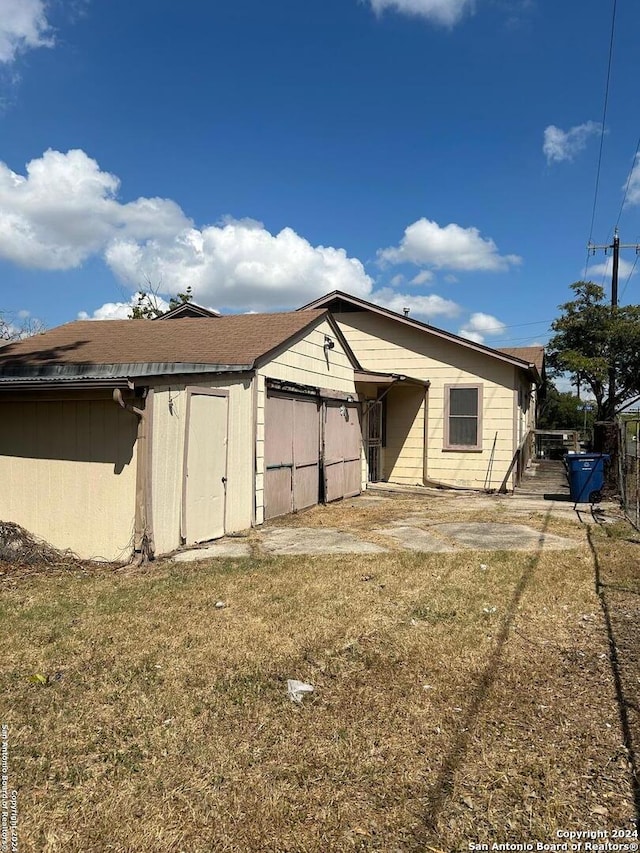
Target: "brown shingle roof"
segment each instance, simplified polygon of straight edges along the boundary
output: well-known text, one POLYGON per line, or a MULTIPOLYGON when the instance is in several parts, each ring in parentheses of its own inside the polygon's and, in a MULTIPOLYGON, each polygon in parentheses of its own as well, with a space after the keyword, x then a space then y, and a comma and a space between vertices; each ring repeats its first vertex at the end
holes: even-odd
POLYGON ((539 374, 542 375, 545 351, 543 346, 532 346, 528 347, 500 348, 500 351, 506 354, 520 359, 536 366, 539 374))
POLYGON ((8 345, 0 350, 0 374, 56 365, 94 365, 183 363, 187 364, 251 366, 259 358, 279 346, 329 312, 321 310, 309 310, 300 312, 236 315, 212 318, 182 319, 178 322, 159 323, 142 320, 78 321, 60 326, 42 334, 8 345))

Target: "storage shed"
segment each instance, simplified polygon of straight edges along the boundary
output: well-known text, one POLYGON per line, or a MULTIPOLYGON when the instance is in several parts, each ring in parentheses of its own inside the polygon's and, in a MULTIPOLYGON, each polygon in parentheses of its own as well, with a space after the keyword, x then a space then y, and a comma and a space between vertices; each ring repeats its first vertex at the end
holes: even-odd
POLYGON ((366 474, 355 375, 359 365, 335 322, 326 309, 296 312, 182 319, 163 323, 136 320, 71 323, 3 348, 0 357, 0 520, 15 521, 59 548, 70 548, 83 558, 127 560, 135 553, 163 554, 180 547, 244 529, 278 515, 359 492, 366 474))

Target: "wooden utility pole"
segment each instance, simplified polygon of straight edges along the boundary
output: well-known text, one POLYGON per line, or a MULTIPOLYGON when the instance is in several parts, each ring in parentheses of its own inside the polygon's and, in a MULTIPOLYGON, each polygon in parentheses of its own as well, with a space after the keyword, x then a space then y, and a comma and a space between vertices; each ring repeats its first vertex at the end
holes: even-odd
MULTIPOLYGON (((611 296, 611 308, 612 316, 614 316, 618 306, 618 289, 619 257, 620 249, 634 249, 636 253, 640 252, 640 244, 622 244, 621 245, 617 225, 614 230, 613 243, 602 245, 588 244, 588 251, 595 255, 596 251, 602 249, 607 255, 609 250, 612 250, 612 273, 611 296)), ((615 359, 615 353, 610 353, 609 381, 608 408, 612 415, 615 411, 616 372, 615 359)))

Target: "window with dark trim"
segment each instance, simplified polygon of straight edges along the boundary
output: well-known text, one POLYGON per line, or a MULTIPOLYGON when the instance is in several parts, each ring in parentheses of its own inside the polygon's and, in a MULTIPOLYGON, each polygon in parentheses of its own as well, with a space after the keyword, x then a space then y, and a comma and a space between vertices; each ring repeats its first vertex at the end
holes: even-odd
POLYGON ((445 385, 445 427, 444 450, 477 451, 482 450, 482 385, 478 384, 445 385))

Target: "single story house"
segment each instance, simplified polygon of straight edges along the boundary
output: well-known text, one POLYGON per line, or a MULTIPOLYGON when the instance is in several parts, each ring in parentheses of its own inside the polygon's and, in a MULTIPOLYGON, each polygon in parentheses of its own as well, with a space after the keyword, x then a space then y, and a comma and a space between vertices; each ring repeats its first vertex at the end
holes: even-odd
POLYGON ((496 350, 337 290, 304 306, 301 310, 328 309, 363 369, 401 376, 409 374, 417 381, 410 383, 397 381, 358 383, 360 398, 365 401, 364 440, 369 482, 384 481, 410 485, 418 484, 477 489, 514 489, 531 454, 535 425, 536 399, 543 372, 543 347, 496 350))
POLYGON ((69 548, 82 557, 125 561, 136 555, 161 555, 181 547, 243 530, 277 516, 358 493, 371 481, 484 489, 513 489, 527 460, 540 372, 534 361, 541 353, 500 352, 337 291, 295 312, 222 316, 191 305, 181 306, 166 321, 76 321, 0 349, 0 519, 16 522, 59 548, 69 548))
POLYGON ((59 548, 69 548, 84 558, 127 560, 135 553, 158 554, 248 528, 275 516, 359 492, 366 481, 356 383, 358 364, 331 315, 325 309, 296 312, 195 318, 187 316, 168 323, 133 320, 71 323, 4 347, 0 360, 0 519, 16 522, 59 548))

